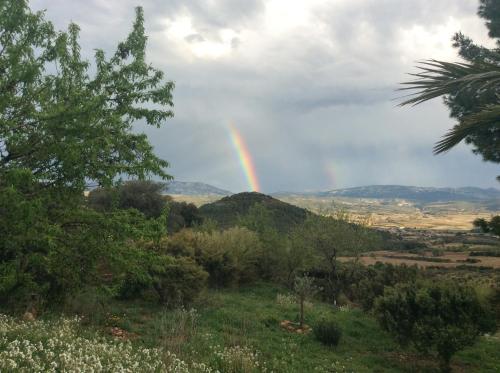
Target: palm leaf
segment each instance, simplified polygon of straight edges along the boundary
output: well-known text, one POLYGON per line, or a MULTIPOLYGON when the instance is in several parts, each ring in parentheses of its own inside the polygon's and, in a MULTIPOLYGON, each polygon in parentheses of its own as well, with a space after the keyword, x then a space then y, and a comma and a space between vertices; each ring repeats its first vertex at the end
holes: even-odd
POLYGON ((404 87, 399 90, 416 90, 418 91, 405 97, 409 97, 398 106, 413 105, 417 105, 421 103, 441 96, 459 93, 463 90, 480 91, 497 90, 500 83, 500 66, 487 62, 477 62, 472 64, 443 62, 443 61, 430 60, 422 62, 416 67, 421 71, 410 75, 416 77, 414 80, 401 83, 404 87))
MULTIPOLYGON (((410 75, 416 79, 402 83, 402 91, 410 90, 415 92, 405 96, 407 98, 399 106, 411 105, 415 106, 424 102, 441 96, 456 95, 464 92, 473 96, 492 94, 497 97, 500 90, 500 65, 491 60, 475 61, 471 63, 455 63, 432 60, 421 62, 417 67, 419 71, 410 75)), ((500 104, 493 104, 483 108, 478 112, 461 118, 460 123, 450 130, 434 147, 434 154, 446 152, 468 137, 480 130, 495 127, 500 127, 500 104)))
POLYGON ((489 105, 479 112, 477 113, 466 116, 452 129, 434 146, 434 153, 437 154, 448 151, 467 137, 482 129, 496 127, 500 128, 500 105, 489 105))

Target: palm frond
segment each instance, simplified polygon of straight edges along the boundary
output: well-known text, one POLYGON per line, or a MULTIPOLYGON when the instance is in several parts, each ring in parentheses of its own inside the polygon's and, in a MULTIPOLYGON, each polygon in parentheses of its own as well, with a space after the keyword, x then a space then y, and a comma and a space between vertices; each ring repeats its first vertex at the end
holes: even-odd
POLYGON ((467 137, 482 129, 496 127, 500 127, 500 105, 489 105, 479 112, 477 113, 466 116, 452 129, 434 146, 434 155, 448 151, 467 137))
POLYGON ((402 83, 403 87, 399 90, 416 90, 418 91, 405 97, 411 97, 403 102, 398 106, 413 105, 417 105, 421 103, 441 96, 458 93, 463 90, 474 90, 478 91, 497 90, 500 84, 500 66, 487 62, 476 62, 472 64, 464 63, 453 63, 434 60, 421 62, 417 67, 420 72, 409 74, 417 79, 402 83))

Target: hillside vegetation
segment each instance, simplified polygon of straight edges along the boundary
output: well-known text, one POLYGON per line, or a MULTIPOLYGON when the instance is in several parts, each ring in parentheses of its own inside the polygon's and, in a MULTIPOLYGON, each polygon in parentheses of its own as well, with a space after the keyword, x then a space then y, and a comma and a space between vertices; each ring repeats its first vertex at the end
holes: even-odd
POLYGON ((239 218, 247 214, 252 206, 259 204, 265 208, 272 216, 272 223, 277 230, 283 232, 289 231, 295 226, 304 222, 310 213, 304 209, 279 200, 267 195, 255 192, 245 192, 225 197, 215 202, 203 205, 199 209, 200 213, 204 218, 214 220, 222 228, 226 228, 235 225, 239 218))

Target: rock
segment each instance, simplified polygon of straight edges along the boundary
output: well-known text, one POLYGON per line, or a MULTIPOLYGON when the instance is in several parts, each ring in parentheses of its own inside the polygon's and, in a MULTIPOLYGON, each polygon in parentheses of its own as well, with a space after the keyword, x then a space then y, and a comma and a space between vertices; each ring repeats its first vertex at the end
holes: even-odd
POLYGON ((31 322, 36 320, 35 316, 32 312, 28 312, 28 311, 24 313, 22 318, 23 318, 24 321, 28 321, 31 322))

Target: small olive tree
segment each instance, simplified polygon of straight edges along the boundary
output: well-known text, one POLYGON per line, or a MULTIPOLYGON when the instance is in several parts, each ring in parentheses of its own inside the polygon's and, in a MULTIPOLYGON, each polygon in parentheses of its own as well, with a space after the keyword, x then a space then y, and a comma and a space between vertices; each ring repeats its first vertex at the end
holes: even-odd
POLYGON ((314 296, 318 289, 314 284, 313 278, 306 276, 296 277, 295 280, 294 289, 300 309, 300 327, 302 328, 304 325, 304 304, 306 300, 314 296))
MULTIPOLYGON (((302 245, 310 248, 315 260, 318 271, 324 273, 325 292, 330 301, 335 302, 338 296, 340 289, 339 268, 340 266, 338 258, 340 256, 352 257, 353 260, 357 260, 362 252, 377 246, 379 237, 374 231, 361 224, 351 222, 346 214, 339 214, 335 217, 309 216, 302 225, 296 229, 294 237, 294 245, 300 245, 302 240, 302 245)), ((309 255, 308 251, 304 251, 304 256, 309 255)))

